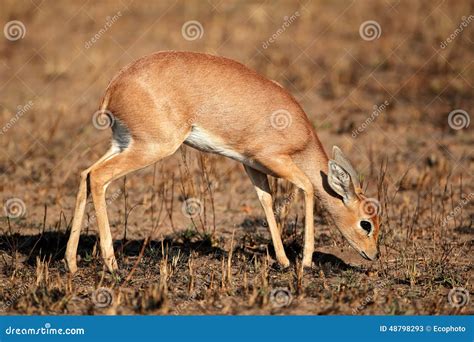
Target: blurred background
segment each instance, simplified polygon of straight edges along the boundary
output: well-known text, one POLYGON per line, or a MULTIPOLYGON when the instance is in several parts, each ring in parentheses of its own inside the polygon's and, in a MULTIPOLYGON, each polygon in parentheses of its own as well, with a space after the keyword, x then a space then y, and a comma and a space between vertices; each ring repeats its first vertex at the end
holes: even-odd
MULTIPOLYGON (((378 289, 386 296, 372 298, 364 313, 448 313, 452 310, 472 310, 450 306, 446 298, 449 289, 472 286, 472 264, 463 257, 472 250, 473 240, 473 154, 474 138, 472 128, 474 69, 474 4, 469 0, 453 1, 212 1, 75 1, 3 0, 0 21, 4 32, 0 39, 0 190, 4 210, 0 214, 4 260, 4 298, 11 296, 11 286, 35 274, 36 256, 50 258, 52 272, 64 272, 60 263, 72 214, 80 173, 102 155, 110 144, 110 131, 97 128, 91 120, 109 81, 123 66, 140 57, 160 50, 189 50, 229 57, 249 66, 288 89, 303 106, 327 151, 339 144, 361 173, 369 196, 378 198, 383 209, 382 259, 376 267, 364 264, 321 215, 316 215, 316 249, 349 263, 363 264, 363 272, 345 269, 314 270, 304 286, 277 273, 276 281, 298 292, 299 303, 287 308, 288 313, 351 313, 377 281, 389 281, 378 289), (58 233, 47 237, 44 232, 58 233)), ((234 230, 238 248, 263 258, 267 252, 258 245, 271 245, 257 198, 241 166, 232 161, 182 148, 173 157, 113 183, 108 190, 109 214, 114 238, 124 241, 149 237, 157 241, 167 238, 182 243, 209 239, 212 246, 227 251, 234 230), (182 214, 184 201, 196 197, 201 205, 197 218, 182 214)), ((299 196, 292 196, 289 207, 279 211, 279 220, 287 245, 298 255, 302 239, 303 203, 299 196)), ((219 309, 183 309, 200 296, 190 297, 181 312, 220 313, 223 307, 230 313, 269 312, 266 301, 235 300, 219 309)), ((18 312, 47 312, 53 310, 46 300, 31 306, 27 298, 9 309, 18 312)), ((272 181, 277 206, 295 190, 289 183, 272 181)), ((221 270, 221 258, 205 255, 201 264, 205 275, 211 267, 221 270)), ((139 252, 128 254, 119 249, 121 268, 131 269, 139 252)), ((83 234, 95 236, 95 223, 91 206, 83 234)), ((148 282, 159 282, 159 270, 152 274, 136 271, 148 282)), ((242 269, 236 260, 233 276, 243 281, 242 269)), ((131 296, 148 296, 143 282, 131 296)), ((133 312, 154 312, 164 307, 129 309, 133 312)), ((62 312, 84 312, 85 308, 65 307, 62 312)), ((323 256, 315 261, 323 264, 334 259, 323 256)), ((85 293, 91 289, 78 286, 76 290, 85 293)), ((90 271, 90 287, 96 273, 90 271)), ((185 280, 174 282, 188 288, 185 280)))

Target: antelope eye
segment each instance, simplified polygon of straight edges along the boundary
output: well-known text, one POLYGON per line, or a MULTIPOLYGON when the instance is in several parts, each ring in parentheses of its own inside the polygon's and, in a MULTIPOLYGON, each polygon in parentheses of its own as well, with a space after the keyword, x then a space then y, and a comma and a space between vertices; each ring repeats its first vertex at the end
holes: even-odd
POLYGON ((372 224, 368 221, 362 220, 361 222, 360 220, 360 225, 362 229, 364 229, 369 235, 372 229, 372 224))

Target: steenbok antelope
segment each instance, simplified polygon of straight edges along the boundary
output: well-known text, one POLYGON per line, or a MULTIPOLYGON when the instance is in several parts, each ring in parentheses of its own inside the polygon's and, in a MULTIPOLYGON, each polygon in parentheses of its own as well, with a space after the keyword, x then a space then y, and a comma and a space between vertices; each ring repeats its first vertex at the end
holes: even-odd
POLYGON ((112 145, 109 151, 94 164, 82 172, 73 221, 65 257, 69 270, 75 273, 77 248, 88 192, 91 192, 96 213, 102 257, 109 271, 117 270, 106 207, 105 193, 107 186, 114 180, 131 172, 145 167, 173 154, 184 143, 201 151, 217 153, 241 162, 254 186, 265 213, 278 262, 283 266, 289 266, 272 208, 272 196, 266 175, 287 179, 305 192, 305 228, 303 266, 311 266, 314 247, 314 232, 313 209, 315 196, 330 215, 345 238, 365 259, 375 260, 378 255, 377 241, 379 226, 379 217, 362 209, 366 201, 356 172, 339 148, 333 147, 333 159, 329 160, 308 118, 296 100, 281 86, 233 60, 199 53, 183 52, 160 52, 142 58, 123 68, 109 84, 99 110, 110 119, 112 131, 112 145))

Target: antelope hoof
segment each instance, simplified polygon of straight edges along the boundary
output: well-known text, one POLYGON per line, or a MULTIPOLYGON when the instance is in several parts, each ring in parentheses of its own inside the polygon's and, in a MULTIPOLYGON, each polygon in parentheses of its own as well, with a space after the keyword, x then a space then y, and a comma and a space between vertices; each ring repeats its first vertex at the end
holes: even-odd
POLYGON ((302 264, 304 269, 305 268, 311 268, 312 266, 312 259, 308 258, 304 258, 302 264))
POLYGON ((288 258, 285 256, 286 257, 278 258, 277 257, 278 262, 282 268, 288 268, 290 266, 290 262, 288 258))
POLYGON ((65 262, 66 269, 72 274, 74 274, 77 270, 77 265, 76 258, 74 257, 66 256, 64 260, 65 262))
POLYGON ((108 271, 113 274, 117 272, 118 270, 118 266, 115 258, 114 256, 109 258, 104 259, 104 262, 108 271))

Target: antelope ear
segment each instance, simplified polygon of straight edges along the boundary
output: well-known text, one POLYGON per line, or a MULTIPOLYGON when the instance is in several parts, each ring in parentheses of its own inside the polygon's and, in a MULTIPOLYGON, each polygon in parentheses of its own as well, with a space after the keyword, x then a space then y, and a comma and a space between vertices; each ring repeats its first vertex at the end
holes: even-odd
POLYGON ((348 158, 344 155, 339 147, 333 145, 332 150, 332 159, 334 159, 351 177, 353 185, 354 183, 354 188, 361 188, 360 182, 359 175, 352 165, 352 164, 348 158))
POLYGON ((357 198, 352 180, 350 175, 343 167, 333 160, 329 160, 328 165, 329 172, 328 173, 328 182, 330 186, 336 193, 342 197, 345 204, 347 204, 351 202, 357 198))
POLYGON ((361 188, 359 176, 357 172, 352 165, 348 158, 345 156, 340 148, 336 146, 333 146, 333 160, 341 166, 349 175, 350 176, 354 186, 354 188, 361 188))

